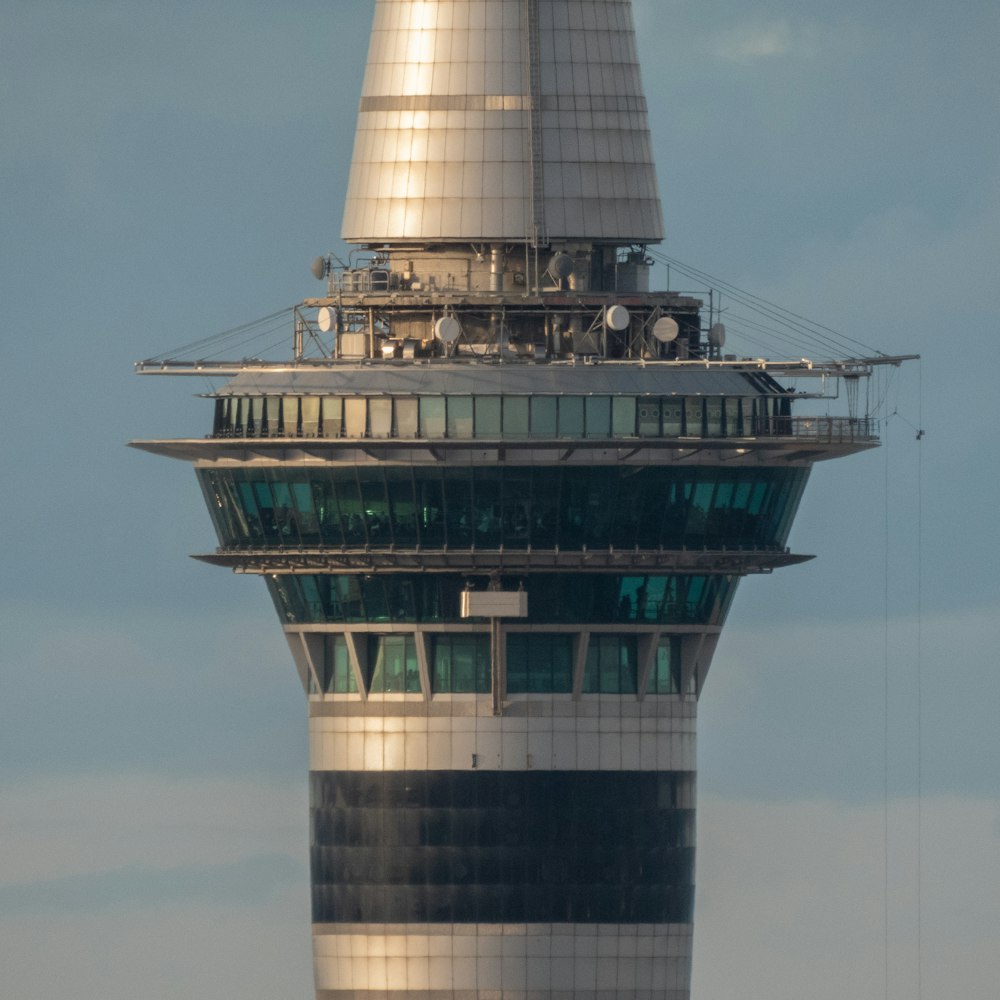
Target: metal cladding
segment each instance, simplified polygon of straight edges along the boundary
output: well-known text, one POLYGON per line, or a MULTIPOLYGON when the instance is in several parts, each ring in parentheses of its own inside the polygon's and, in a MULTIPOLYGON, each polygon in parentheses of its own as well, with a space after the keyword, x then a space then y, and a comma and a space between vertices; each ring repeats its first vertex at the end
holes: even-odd
POLYGON ((377 0, 368 62, 361 100, 342 234, 347 241, 372 245, 438 242, 528 242, 537 247, 562 242, 654 243, 663 239, 662 219, 629 0, 377 0))
POLYGON ((292 360, 221 362, 167 360, 145 362, 141 371, 231 377, 215 396, 210 436, 134 444, 194 464, 220 543, 204 561, 265 579, 308 701, 313 954, 316 1000, 689 1000, 692 957, 698 700, 739 580, 808 559, 785 548, 811 464, 875 446, 868 418, 801 415, 799 406, 826 393, 800 394, 773 377, 855 379, 871 373, 867 362, 774 362, 723 355, 724 333, 714 306, 677 291, 650 291, 647 246, 663 234, 628 0, 377 0, 343 232, 369 252, 317 259, 312 269, 326 291, 292 309, 292 360))

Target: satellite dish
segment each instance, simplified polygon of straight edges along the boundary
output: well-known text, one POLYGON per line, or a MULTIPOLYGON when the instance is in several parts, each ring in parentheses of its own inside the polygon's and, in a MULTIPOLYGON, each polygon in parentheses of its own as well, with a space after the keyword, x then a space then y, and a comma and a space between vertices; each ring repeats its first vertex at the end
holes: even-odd
POLYGON ((318 256, 313 260, 311 267, 311 271, 313 275, 317 280, 321 280, 327 275, 328 271, 327 262, 326 258, 322 256, 318 256))
POLYGON ((320 331, 325 333, 331 331, 335 325, 335 318, 334 311, 328 307, 321 307, 318 312, 317 320, 320 331))
POLYGON ((573 274, 575 266, 573 258, 567 254, 561 252, 554 255, 549 264, 549 272, 555 277, 559 279, 567 279, 573 274))
POLYGON ((616 304, 606 308, 605 315, 605 321, 609 329, 618 332, 627 329, 630 323, 630 312, 623 306, 616 304))
POLYGON ((725 345, 726 333, 726 329, 723 323, 716 323, 708 330, 708 341, 712 346, 720 348, 725 345))
POLYGON ((662 343, 668 343, 673 341, 679 336, 679 325, 675 320, 669 317, 661 317, 654 325, 652 329, 652 333, 655 339, 662 343))
POLYGON ((435 336, 444 343, 449 345, 456 341, 463 331, 458 320, 452 316, 443 316, 436 321, 434 327, 435 336))

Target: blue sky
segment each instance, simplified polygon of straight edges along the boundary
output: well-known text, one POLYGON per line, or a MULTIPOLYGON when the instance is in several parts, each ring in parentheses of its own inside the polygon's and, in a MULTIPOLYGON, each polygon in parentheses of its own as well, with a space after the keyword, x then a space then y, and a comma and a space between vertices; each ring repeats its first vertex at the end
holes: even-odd
MULTIPOLYGON (((203 382, 135 377, 131 362, 286 307, 315 290, 308 262, 337 243, 370 10, 367 2, 179 3, 5 1, 0 41, 2 390, 9 430, 1 439, 7 496, 0 601, 0 973, 4 996, 48 1000, 64 997, 161 1000, 309 995, 305 704, 263 586, 185 558, 216 544, 191 469, 125 449, 129 438, 203 435, 210 415, 203 382)), ((695 1000, 767 995, 772 1000, 884 997, 884 831, 889 823, 889 996, 915 996, 918 813, 920 817, 923 996, 994 1000, 1000 904, 993 889, 1000 858, 998 553, 994 362, 1000 315, 1000 147, 996 127, 1000 9, 993 3, 846 3, 635 0, 635 12, 668 233, 665 252, 887 352, 924 355, 885 381, 886 448, 815 470, 790 543, 818 560, 743 584, 700 705, 700 798, 695 1000), (922 798, 917 805, 917 702, 922 703, 922 798)))

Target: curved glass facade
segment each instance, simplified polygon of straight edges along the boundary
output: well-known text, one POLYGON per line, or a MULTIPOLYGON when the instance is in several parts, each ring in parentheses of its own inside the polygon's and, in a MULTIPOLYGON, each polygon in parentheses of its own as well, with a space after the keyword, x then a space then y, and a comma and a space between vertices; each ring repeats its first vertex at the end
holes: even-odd
POLYGON ((310 774, 313 923, 509 923, 532 922, 613 923, 687 923, 692 919, 694 843, 694 776, 680 772, 314 772, 310 774))
POLYGON ((330 546, 490 548, 579 550, 583 548, 752 548, 783 547, 809 471, 802 468, 635 467, 620 465, 585 467, 513 467, 496 465, 454 468, 418 467, 253 467, 197 470, 222 545, 236 547, 307 547, 330 546))
POLYGON ((217 437, 311 437, 361 439, 554 439, 660 437, 749 437, 792 433, 789 396, 756 396, 744 397, 692 396, 568 395, 540 395, 427 396, 415 397, 310 395, 228 396, 216 399, 213 433, 217 437))
MULTIPOLYGON (((709 624, 723 621, 739 578, 732 575, 695 575, 681 574, 642 576, 596 573, 545 573, 500 578, 503 589, 516 590, 522 583, 529 594, 527 623, 570 624, 607 623, 638 624, 709 624)), ((460 595, 470 581, 478 589, 486 589, 487 579, 460 574, 389 574, 372 575, 342 574, 284 574, 265 577, 281 620, 290 624, 460 623, 460 595)))

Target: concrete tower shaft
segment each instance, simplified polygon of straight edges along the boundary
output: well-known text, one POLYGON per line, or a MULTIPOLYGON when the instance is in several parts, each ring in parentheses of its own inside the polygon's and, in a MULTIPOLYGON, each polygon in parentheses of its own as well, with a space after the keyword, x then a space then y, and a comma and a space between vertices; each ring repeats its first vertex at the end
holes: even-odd
POLYGON ((787 388, 774 377, 856 379, 871 373, 868 362, 771 362, 722 354, 725 332, 712 305, 674 291, 650 291, 648 245, 663 233, 628 0, 377 0, 344 220, 344 237, 368 248, 345 264, 318 257, 313 270, 327 289, 292 310, 290 360, 144 361, 142 371, 231 376, 215 392, 210 436, 135 444, 194 464, 219 539, 218 550, 198 558, 265 579, 308 700, 313 945, 316 1000, 689 1000, 692 956, 698 699, 739 581, 804 560, 785 546, 812 465, 877 445, 867 418, 801 415, 802 404, 829 396, 787 388))
POLYGON ((529 242, 535 246, 578 240, 621 244, 658 242, 664 234, 629 0, 377 0, 367 69, 362 93, 342 234, 347 241, 372 245, 437 242, 529 242))

